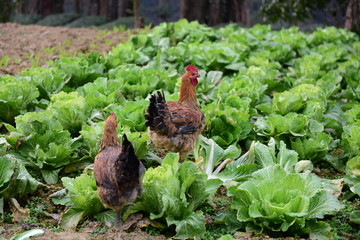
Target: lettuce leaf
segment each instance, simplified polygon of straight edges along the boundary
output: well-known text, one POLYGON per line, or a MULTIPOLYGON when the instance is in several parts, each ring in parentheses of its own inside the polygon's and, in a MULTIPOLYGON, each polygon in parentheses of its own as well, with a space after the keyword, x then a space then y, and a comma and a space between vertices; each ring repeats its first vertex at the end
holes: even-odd
POLYGON ((85 84, 89 82, 93 81, 99 77, 101 77, 104 72, 105 66, 101 63, 92 61, 92 59, 79 56, 80 57, 64 57, 56 61, 54 65, 58 70, 58 71, 62 71, 65 75, 67 80, 69 79, 66 85, 72 88, 76 88, 85 84))
POLYGON ((22 76, 26 76, 29 77, 30 81, 37 87, 40 93, 40 98, 44 98, 45 99, 50 100, 51 94, 54 94, 60 92, 63 88, 69 79, 64 72, 54 67, 50 67, 52 68, 32 68, 28 70, 25 70, 21 72, 22 76))
POLYGON ((95 179, 91 171, 87 173, 84 173, 79 176, 75 178, 64 177, 61 179, 63 183, 69 197, 71 201, 72 206, 64 213, 62 215, 60 222, 60 226, 66 230, 71 229, 75 229, 80 220, 85 216, 91 216, 95 214, 99 213, 105 209, 99 198, 97 193, 97 189, 95 179))
POLYGON ((38 170, 44 170, 43 176, 47 183, 57 183, 57 173, 60 168, 69 163, 72 159, 70 156, 76 148, 75 140, 71 139, 69 131, 64 130, 60 122, 53 119, 53 114, 48 110, 40 112, 29 112, 16 118, 16 123, 17 129, 13 128, 8 125, 6 126, 10 133, 6 138, 9 143, 17 150, 14 150, 30 162, 30 166, 38 170), (49 176, 47 170, 54 170, 56 174, 53 176, 49 176))
POLYGON ((34 191, 42 184, 35 179, 35 178, 31 176, 27 170, 23 161, 19 158, 12 154, 8 154, 0 158, 0 171, 1 175, 0 180, 0 193, 6 200, 12 197, 17 196, 23 196, 34 191))
POLYGON ((80 96, 75 92, 70 93, 60 92, 60 93, 52 95, 50 103, 47 110, 51 111, 56 119, 60 122, 64 129, 68 130, 73 136, 77 136, 82 127, 86 122, 90 116, 91 110, 88 104, 82 96, 80 96))
POLYGON ((27 79, 23 77, 17 78, 7 75, 2 75, 0 78, 0 82, 1 86, 0 91, 0 121, 12 124, 14 123, 14 118, 20 114, 26 112, 30 104, 39 96, 39 92, 35 86, 27 79))
POLYGON ((322 186, 321 180, 307 172, 301 174, 287 172, 279 165, 273 165, 264 168, 253 173, 253 178, 237 186, 229 187, 228 194, 233 197, 232 208, 237 210, 237 219, 241 222, 246 222, 251 225, 255 225, 263 229, 274 231, 291 231, 291 229, 298 229, 304 228, 306 220, 317 218, 323 218, 325 214, 329 214, 334 213, 344 207, 336 198, 325 191, 322 186))
POLYGON ((135 204, 129 207, 124 214, 125 219, 131 214, 139 211, 143 211, 150 214, 150 219, 159 221, 165 223, 169 226, 174 224, 176 227, 176 234, 175 238, 180 238, 201 237, 205 232, 205 220, 201 211, 196 211, 200 205, 206 202, 215 192, 221 183, 221 181, 215 179, 211 180, 207 180, 207 175, 201 172, 197 169, 196 165, 189 161, 179 164, 177 154, 171 153, 164 158, 162 165, 156 168, 149 168, 144 175, 143 180, 143 192, 141 198, 136 201, 135 204))
POLYGON ((358 195, 360 195, 360 155, 359 155, 350 159, 346 164, 346 169, 345 167, 346 175, 344 178, 345 183, 349 185, 352 192, 358 195))

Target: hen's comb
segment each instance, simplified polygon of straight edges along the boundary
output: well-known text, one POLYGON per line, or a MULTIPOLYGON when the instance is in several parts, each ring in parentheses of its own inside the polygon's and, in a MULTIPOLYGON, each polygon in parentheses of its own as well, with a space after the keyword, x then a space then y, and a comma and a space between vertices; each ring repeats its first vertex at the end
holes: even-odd
POLYGON ((188 65, 187 67, 186 65, 186 71, 189 71, 198 72, 197 68, 196 67, 192 65, 188 65))

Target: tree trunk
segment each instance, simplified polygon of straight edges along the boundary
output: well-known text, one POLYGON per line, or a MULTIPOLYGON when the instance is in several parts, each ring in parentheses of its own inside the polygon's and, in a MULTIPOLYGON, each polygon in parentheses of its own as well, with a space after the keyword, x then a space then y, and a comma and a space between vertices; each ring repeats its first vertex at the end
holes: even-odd
POLYGON ((200 22, 201 23, 207 23, 208 18, 207 20, 208 13, 207 9, 209 4, 207 0, 199 0, 195 1, 187 0, 181 0, 180 3, 180 16, 181 18, 185 18, 189 21, 193 21, 196 20, 200 22))
POLYGON ((345 27, 347 29, 351 31, 353 31, 357 33, 360 33, 360 1, 358 0, 349 0, 349 2, 346 10, 345 27))
POLYGON ((221 19, 222 8, 221 5, 220 1, 222 0, 215 0, 211 3, 210 7, 208 24, 211 26, 213 26, 222 22, 221 19))
POLYGON ((83 14, 83 9, 84 3, 83 5, 82 0, 74 0, 73 2, 73 6, 75 13, 82 14, 83 14))
POLYGON ((39 0, 29 0, 25 7, 25 8, 24 12, 26 13, 33 14, 37 14, 38 12, 39 4, 39 0))
POLYGON ((99 0, 99 15, 101 16, 105 16, 108 20, 108 12, 109 6, 108 2, 109 4, 108 0, 99 0))
POLYGON ((135 20, 135 28, 141 28, 142 26, 142 19, 140 15, 140 0, 133 0, 133 9, 135 20))
POLYGON ((249 9, 247 0, 231 0, 230 10, 231 14, 230 13, 231 18, 230 21, 243 24, 244 26, 248 26, 249 24, 249 9))
MULTIPOLYGON (((118 12, 118 17, 125 17, 127 15, 126 11, 128 7, 129 1, 127 0, 118 0, 118 9, 117 14, 118 12)), ((140 9, 140 2, 138 4, 140 9)), ((135 5, 135 0, 134 3, 135 5)))

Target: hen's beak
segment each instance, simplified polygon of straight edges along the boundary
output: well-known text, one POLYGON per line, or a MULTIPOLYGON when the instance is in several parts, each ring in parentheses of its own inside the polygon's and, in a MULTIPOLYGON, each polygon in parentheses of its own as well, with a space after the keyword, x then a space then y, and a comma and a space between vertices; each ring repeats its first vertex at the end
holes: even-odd
POLYGON ((198 75, 197 73, 196 77, 200 77, 199 73, 198 75))

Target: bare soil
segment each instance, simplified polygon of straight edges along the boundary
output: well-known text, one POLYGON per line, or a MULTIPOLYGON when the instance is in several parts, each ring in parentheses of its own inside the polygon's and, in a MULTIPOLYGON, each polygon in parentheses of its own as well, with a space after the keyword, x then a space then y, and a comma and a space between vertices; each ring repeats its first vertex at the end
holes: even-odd
POLYGON ((98 51, 103 53, 108 52, 111 48, 128 39, 130 31, 125 32, 83 28, 49 27, 34 25, 22 25, 11 23, 0 24, 0 75, 5 74, 15 75, 22 70, 36 66, 44 66, 46 61, 55 59, 61 54, 66 54, 70 56, 93 51, 98 51), (4 56, 9 57, 7 63, 1 62, 4 56))
MULTIPOLYGON (((36 237, 31 237, 31 239, 36 240, 97 240, 164 240, 168 238, 162 235, 157 236, 153 236, 139 229, 134 230, 130 232, 127 232, 114 227, 109 229, 105 232, 99 233, 95 231, 101 227, 99 222, 90 222, 80 231, 60 231, 53 229, 47 229, 41 228, 44 230, 44 234, 36 237)), ((2 237, 8 239, 18 234, 31 229, 39 228, 34 223, 33 227, 31 224, 0 224, 0 238, 2 237)))

